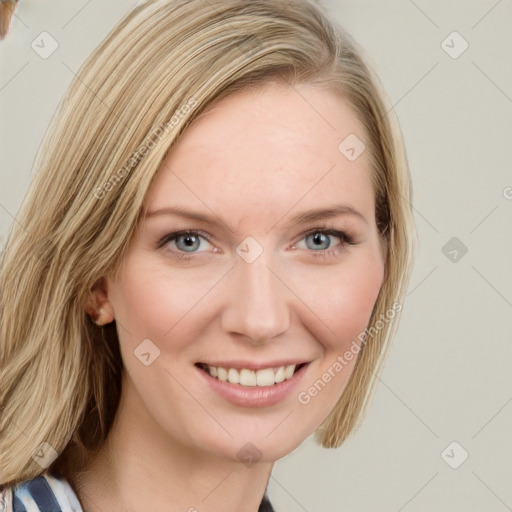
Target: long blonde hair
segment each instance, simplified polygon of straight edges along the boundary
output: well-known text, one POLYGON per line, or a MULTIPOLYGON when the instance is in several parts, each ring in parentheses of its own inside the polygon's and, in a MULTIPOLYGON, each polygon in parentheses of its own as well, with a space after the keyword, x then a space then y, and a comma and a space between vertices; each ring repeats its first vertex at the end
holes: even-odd
MULTIPOLYGON (((119 403, 122 367, 115 322, 99 328, 84 311, 82 305, 96 279, 118 269, 140 224, 143 202, 158 169, 191 122, 215 102, 235 91, 273 81, 288 85, 313 84, 335 92, 348 101, 367 131, 375 184, 376 217, 385 250, 385 277, 370 321, 371 325, 396 303, 401 304, 410 275, 415 236, 411 212, 411 190, 406 156, 398 123, 377 78, 363 60, 356 43, 311 0, 147 0, 122 19, 85 62, 62 101, 37 155, 34 179, 12 229, 2 259, 0 274, 0 485, 11 485, 38 476, 46 469, 35 452, 42 449, 56 454, 48 469, 57 475, 78 469, 105 442, 119 403)), ((371 394, 398 322, 395 316, 362 346, 355 368, 340 401, 316 433, 323 447, 338 447, 356 427, 371 394)))

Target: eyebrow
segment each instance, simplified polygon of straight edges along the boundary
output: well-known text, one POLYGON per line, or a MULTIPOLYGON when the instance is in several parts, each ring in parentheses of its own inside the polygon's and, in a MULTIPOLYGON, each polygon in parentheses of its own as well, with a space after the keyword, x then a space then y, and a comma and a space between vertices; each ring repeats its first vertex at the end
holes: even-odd
MULTIPOLYGON (((288 222, 291 227, 303 223, 308 223, 320 221, 337 217, 349 215, 360 219, 367 225, 368 221, 363 214, 353 207, 348 205, 337 205, 329 208, 319 208, 301 212, 292 217, 288 222)), ((225 224, 222 220, 214 215, 205 214, 178 206, 172 206, 158 209, 153 211, 148 211, 144 218, 149 218, 164 215, 174 215, 212 224, 225 224)))

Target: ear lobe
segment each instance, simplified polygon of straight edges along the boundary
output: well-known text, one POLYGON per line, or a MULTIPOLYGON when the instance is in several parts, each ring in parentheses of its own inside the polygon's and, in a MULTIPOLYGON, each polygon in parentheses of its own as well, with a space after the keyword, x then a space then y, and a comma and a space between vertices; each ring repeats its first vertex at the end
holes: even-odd
POLYGON ((83 308, 96 324, 103 325, 110 323, 114 320, 115 316, 112 305, 108 298, 107 282, 104 277, 98 280, 90 289, 89 296, 84 299, 82 303, 83 308))

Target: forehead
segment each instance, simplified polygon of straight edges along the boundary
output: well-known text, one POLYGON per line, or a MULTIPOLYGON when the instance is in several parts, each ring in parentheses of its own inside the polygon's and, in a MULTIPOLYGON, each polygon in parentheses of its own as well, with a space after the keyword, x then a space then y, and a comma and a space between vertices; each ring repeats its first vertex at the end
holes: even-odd
POLYGON ((366 135, 361 124, 345 100, 328 91, 310 86, 265 85, 256 90, 243 90, 225 98, 209 109, 189 127, 162 166, 148 196, 148 209, 163 208, 171 205, 190 206, 220 214, 227 210, 238 218, 252 218, 256 215, 281 216, 288 211, 331 204, 346 203, 370 211, 373 207, 373 189, 367 149, 354 161, 349 160, 338 147, 345 139, 354 135, 366 145, 366 135))

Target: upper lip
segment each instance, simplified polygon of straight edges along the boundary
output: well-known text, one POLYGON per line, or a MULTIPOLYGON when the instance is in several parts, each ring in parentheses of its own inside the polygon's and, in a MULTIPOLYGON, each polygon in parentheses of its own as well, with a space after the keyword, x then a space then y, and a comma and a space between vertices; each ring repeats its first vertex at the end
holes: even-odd
POLYGON ((278 368, 282 366, 306 364, 310 361, 300 359, 288 359, 284 360, 263 362, 259 362, 243 360, 223 361, 208 362, 202 361, 196 364, 205 364, 209 366, 216 367, 257 370, 268 368, 278 368))

